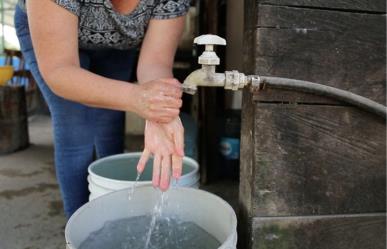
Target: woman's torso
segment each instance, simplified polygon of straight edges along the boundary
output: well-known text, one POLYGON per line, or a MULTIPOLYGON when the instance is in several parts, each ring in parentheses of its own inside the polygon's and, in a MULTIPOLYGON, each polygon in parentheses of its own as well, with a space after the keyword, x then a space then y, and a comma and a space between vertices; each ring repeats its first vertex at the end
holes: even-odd
MULTIPOLYGON (((79 48, 90 49, 110 48, 121 49, 126 49, 135 47, 139 45, 143 39, 149 22, 151 18, 164 19, 176 17, 185 14, 189 6, 189 0, 176 0, 172 1, 160 0, 138 0, 137 5, 127 14, 122 14, 115 10, 111 0, 52 0, 57 4, 78 16, 79 20, 78 32, 79 44, 79 48)), ((23 9, 25 0, 19 0, 19 4, 23 9)))

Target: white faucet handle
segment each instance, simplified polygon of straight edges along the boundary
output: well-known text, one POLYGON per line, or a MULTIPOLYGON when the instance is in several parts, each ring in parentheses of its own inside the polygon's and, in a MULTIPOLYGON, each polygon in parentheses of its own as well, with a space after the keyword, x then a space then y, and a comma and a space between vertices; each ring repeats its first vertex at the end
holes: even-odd
POLYGON ((194 43, 200 45, 205 45, 205 50, 202 55, 198 58, 198 63, 202 65, 218 65, 220 64, 220 60, 219 58, 214 51, 214 45, 226 45, 226 40, 218 36, 209 34, 205 34, 207 35, 202 35, 194 39, 194 43))
POLYGON ((210 34, 205 34, 207 35, 202 35, 194 39, 194 43, 200 45, 226 45, 226 40, 219 36, 210 34))

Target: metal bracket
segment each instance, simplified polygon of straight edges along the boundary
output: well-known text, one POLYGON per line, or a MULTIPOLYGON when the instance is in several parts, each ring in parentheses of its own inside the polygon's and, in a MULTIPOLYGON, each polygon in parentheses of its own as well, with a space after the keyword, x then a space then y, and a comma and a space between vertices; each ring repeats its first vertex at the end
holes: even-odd
POLYGON ((256 92, 262 90, 264 86, 260 76, 256 75, 252 76, 249 76, 251 84, 250 91, 252 92, 256 92))

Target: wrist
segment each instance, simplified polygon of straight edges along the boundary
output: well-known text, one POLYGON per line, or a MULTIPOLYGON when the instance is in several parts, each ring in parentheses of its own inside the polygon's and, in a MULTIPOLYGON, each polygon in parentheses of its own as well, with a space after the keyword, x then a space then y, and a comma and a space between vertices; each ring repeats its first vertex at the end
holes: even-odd
POLYGON ((140 98, 141 98, 142 94, 141 87, 138 85, 130 83, 126 89, 125 94, 124 93, 125 97, 126 104, 125 102, 126 110, 127 111, 133 112, 141 116, 140 113, 140 111, 137 104, 142 102, 140 98))

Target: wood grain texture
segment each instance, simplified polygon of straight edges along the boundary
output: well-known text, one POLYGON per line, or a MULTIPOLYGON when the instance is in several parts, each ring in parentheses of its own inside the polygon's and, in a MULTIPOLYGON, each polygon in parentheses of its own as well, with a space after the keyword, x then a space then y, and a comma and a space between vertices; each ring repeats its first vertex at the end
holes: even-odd
POLYGON ((11 87, 7 86, 5 87, 0 87, 0 155, 13 152, 27 147, 29 143, 27 112, 25 93, 24 86, 18 87, 11 87))
POLYGON ((255 114, 255 109, 252 104, 252 94, 246 89, 243 90, 242 107, 241 134, 240 169, 239 199, 239 206, 238 223, 243 224, 238 226, 238 248, 250 248, 250 243, 249 245, 251 230, 251 220, 253 193, 255 182, 252 176, 255 175, 255 165, 254 150, 255 144, 254 140, 255 128, 254 118, 255 114))
POLYGON ((254 218, 252 226, 253 235, 252 240, 252 248, 257 249, 345 249, 382 249, 386 248, 386 218, 385 214, 370 214, 368 215, 334 216, 300 217, 262 218, 254 218))
POLYGON ((338 100, 308 93, 303 93, 285 89, 274 89, 269 88, 255 92, 254 93, 252 99, 255 101, 272 103, 276 102, 279 104, 283 103, 284 104, 289 103, 298 104, 296 103, 303 104, 313 104, 336 105, 345 106, 349 104, 342 102, 338 101, 338 100))
POLYGON ((385 65, 386 57, 386 19, 385 15, 374 15, 310 9, 303 9, 287 7, 279 7, 268 5, 260 5, 255 35, 255 39, 249 39, 255 42, 254 51, 248 55, 254 57, 255 61, 246 68, 248 74, 257 74, 306 80, 344 89, 368 98, 383 104, 386 102, 386 69, 385 65))
MULTIPOLYGON (((385 249, 386 175, 386 127, 385 120, 331 99, 296 92, 270 89, 254 94, 249 93, 245 88, 243 102, 241 148, 240 211, 239 227, 243 227, 238 237, 245 243, 239 248, 276 249, 307 249, 311 248, 324 249, 385 249), (370 214, 354 217, 354 213, 383 213, 382 216, 370 214), (340 214, 351 215, 346 218, 340 214)), ((386 21, 384 0, 367 1, 301 0, 245 0, 245 45, 244 55, 245 73, 291 78, 316 82, 350 91, 383 104, 386 100, 386 21)))
POLYGON ((342 107, 307 105, 284 105, 256 103, 255 106, 253 143, 254 147, 254 170, 250 180, 253 184, 253 191, 251 199, 251 215, 258 216, 304 215, 351 213, 382 212, 386 210, 386 131, 385 120, 351 107, 342 107))
POLYGON ((386 2, 383 0, 257 0, 261 4, 267 4, 283 6, 290 6, 310 8, 331 9, 335 9, 345 11, 370 12, 385 13, 386 7, 386 2))

